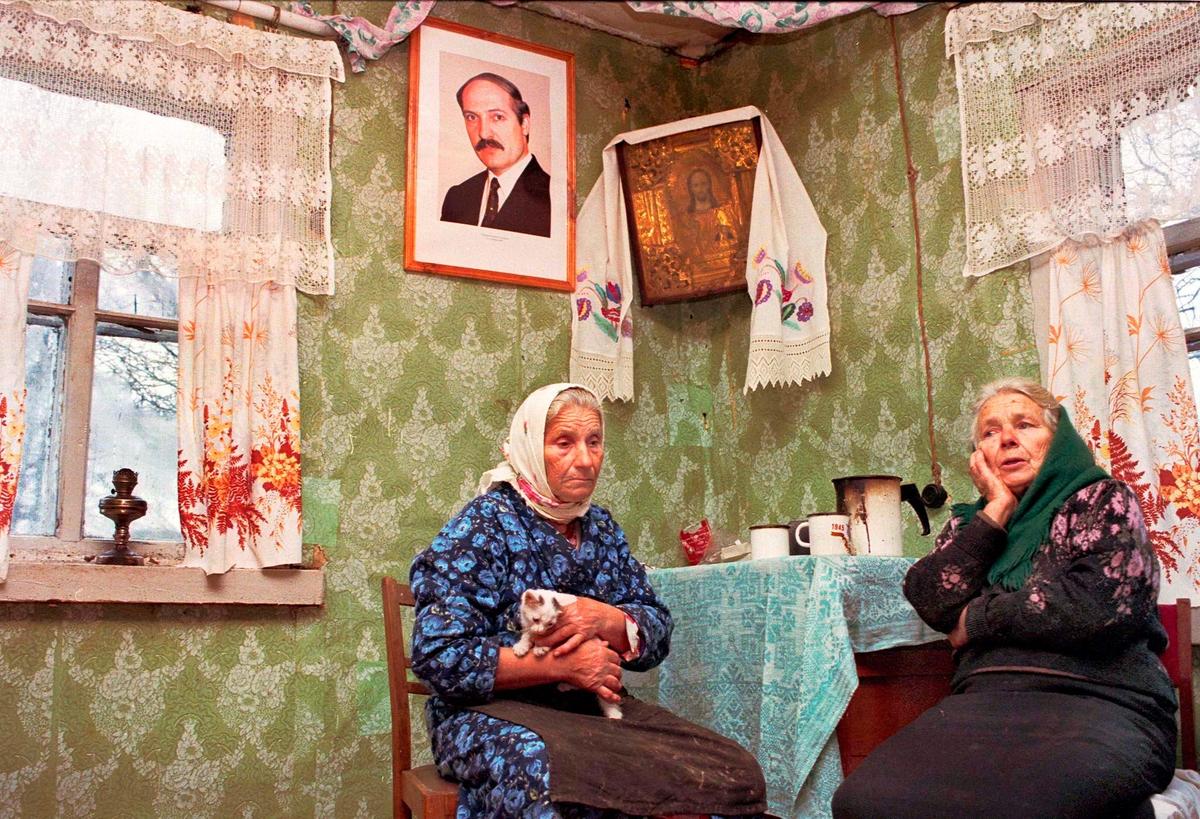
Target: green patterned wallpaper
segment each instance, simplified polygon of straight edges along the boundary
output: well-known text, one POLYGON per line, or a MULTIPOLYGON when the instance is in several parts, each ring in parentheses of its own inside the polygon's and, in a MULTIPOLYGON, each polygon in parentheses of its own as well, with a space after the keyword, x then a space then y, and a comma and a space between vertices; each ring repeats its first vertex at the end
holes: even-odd
MULTIPOLYGON (((889 20, 865 12, 794 35, 761 36, 702 66, 699 78, 705 111, 754 103, 768 115, 786 145, 829 235, 827 258, 833 373, 801 388, 757 391, 743 398, 748 311, 739 297, 694 305, 698 343, 711 336, 706 373, 715 384, 717 433, 705 503, 709 518, 733 529, 835 508, 831 478, 849 474, 890 473, 924 485, 931 480, 924 371, 917 316, 914 243, 889 20)), ((952 63, 943 57, 944 9, 931 8, 894 18, 917 181, 923 255, 925 316, 931 356, 938 453, 952 499, 961 500, 972 488, 966 469, 971 401, 977 386, 1004 374, 1038 375, 1024 270, 968 280, 961 276, 963 231, 957 100, 952 63)), ((924 554, 931 541, 918 538, 914 515, 907 511, 906 552, 924 554)), ((933 514, 934 531, 945 518, 945 509, 933 514)))
MULTIPOLYGON (((514 404, 535 386, 567 376, 568 298, 559 294, 404 273, 402 265, 408 49, 401 48, 335 90, 334 223, 338 278, 335 297, 302 300, 300 345, 308 537, 327 546, 327 604, 322 611, 150 606, 0 606, 0 816, 377 817, 390 812, 390 759, 378 584, 381 574, 405 575, 412 556, 473 491, 479 472, 493 463, 514 404)), ((752 102, 766 111, 787 145, 827 229, 834 375, 807 386, 742 395, 749 304, 743 295, 636 312, 637 402, 608 410, 608 458, 597 500, 615 511, 642 560, 658 565, 679 564, 677 530, 707 515, 717 528, 736 533, 758 520, 783 519, 833 504, 829 477, 859 471, 891 471, 925 483, 928 465, 909 212, 888 21, 868 13, 824 25, 809 33, 756 40, 690 72, 661 52, 523 11, 478 3, 440 4, 437 14, 576 53, 578 189, 585 195, 599 172, 599 150, 617 132, 752 102)), ((965 408, 973 386, 1001 373, 1037 372, 1022 276, 1000 273, 975 282, 961 278, 962 207, 953 73, 941 50, 944 10, 933 8, 897 19, 925 232, 926 307, 933 359, 939 440, 952 492, 965 493, 965 408)), ((342 2, 342 10, 383 19, 381 4, 342 2)))

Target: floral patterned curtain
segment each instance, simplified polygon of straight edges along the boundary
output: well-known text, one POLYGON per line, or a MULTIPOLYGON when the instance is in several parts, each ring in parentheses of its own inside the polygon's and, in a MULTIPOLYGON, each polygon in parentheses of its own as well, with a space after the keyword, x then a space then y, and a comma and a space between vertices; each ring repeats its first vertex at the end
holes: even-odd
MULTIPOLYGON (((693 0, 626 0, 628 6, 637 12, 701 19, 727 27, 759 33, 782 33, 804 29, 833 18, 872 8, 883 17, 910 12, 928 3, 922 2, 766 2, 762 0, 751 2, 697 2, 693 0)), ((314 10, 309 0, 294 0, 289 5, 290 10, 308 17, 320 20, 331 26, 346 44, 352 71, 358 73, 366 69, 366 60, 380 59, 393 46, 404 40, 424 21, 438 0, 394 0, 384 26, 377 25, 365 18, 343 14, 321 15, 314 10)), ((493 4, 501 6, 515 5, 521 0, 490 0, 493 4)))
POLYGON ((436 4, 437 0, 396 0, 392 6, 385 24, 381 27, 362 17, 354 17, 344 14, 321 15, 312 8, 310 0, 297 0, 289 5, 290 10, 308 17, 323 21, 336 31, 345 43, 352 71, 359 74, 365 70, 367 59, 375 60, 385 55, 391 47, 405 40, 411 32, 421 24, 436 4))
POLYGON ((185 543, 185 565, 200 567, 207 573, 221 573, 236 567, 256 568, 301 562, 300 472, 296 290, 293 285, 235 282, 207 285, 194 278, 180 282, 180 370, 178 424, 180 442, 178 488, 181 526, 185 543))
POLYGON ((9 244, 0 241, 0 583, 6 579, 9 553, 9 532, 15 505, 23 439, 25 390, 24 381, 24 349, 27 301, 32 257, 18 252, 9 244))
POLYGON ((737 2, 696 2, 692 0, 626 0, 626 4, 635 11, 701 19, 727 27, 741 29, 756 33, 782 33, 800 30, 814 26, 826 20, 871 8, 882 16, 892 16, 909 12, 927 4, 923 2, 766 2, 762 0, 737 2))
POLYGON ((1159 599, 1196 598, 1200 586, 1197 558, 1200 553, 1200 436, 1185 346, 1162 229, 1155 221, 1146 221, 1109 240, 1068 241, 1035 260, 1031 275, 1039 311, 1038 328, 1044 383, 1068 409, 1078 430, 1092 449, 1099 464, 1136 491, 1164 574, 1159 599))

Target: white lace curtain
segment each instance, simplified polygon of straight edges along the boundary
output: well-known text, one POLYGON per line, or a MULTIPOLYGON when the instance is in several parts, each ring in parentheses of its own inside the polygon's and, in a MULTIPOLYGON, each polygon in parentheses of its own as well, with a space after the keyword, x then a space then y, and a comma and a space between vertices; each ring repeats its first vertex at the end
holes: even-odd
POLYGON ((328 128, 332 79, 343 80, 342 62, 334 43, 257 32, 145 0, 0 0, 0 128, 6 152, 0 175, 0 234, 25 252, 66 260, 93 258, 115 272, 152 268, 172 276, 292 284, 309 293, 332 293, 333 283, 329 220, 330 183, 328 128))
POLYGON ((1154 162, 1172 169, 1171 176, 1149 196, 1128 197, 1124 180, 1136 161, 1138 129, 1171 129, 1165 118, 1196 113, 1180 107, 1193 101, 1200 72, 1200 3, 976 3, 951 10, 946 23, 946 53, 955 59, 961 112, 963 172, 967 221, 967 275, 983 275, 1089 234, 1114 238, 1132 223, 1150 218, 1166 221, 1200 207, 1200 162, 1195 161, 1195 140, 1156 144, 1154 162))

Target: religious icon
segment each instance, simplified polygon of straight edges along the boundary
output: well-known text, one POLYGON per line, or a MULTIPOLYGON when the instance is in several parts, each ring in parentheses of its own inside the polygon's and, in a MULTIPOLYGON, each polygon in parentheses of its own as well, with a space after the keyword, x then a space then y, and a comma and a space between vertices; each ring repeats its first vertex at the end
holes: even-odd
POLYGON ((762 135, 756 118, 675 134, 644 142, 617 146, 634 262, 643 305, 689 300, 744 290, 747 247, 755 175, 762 135))

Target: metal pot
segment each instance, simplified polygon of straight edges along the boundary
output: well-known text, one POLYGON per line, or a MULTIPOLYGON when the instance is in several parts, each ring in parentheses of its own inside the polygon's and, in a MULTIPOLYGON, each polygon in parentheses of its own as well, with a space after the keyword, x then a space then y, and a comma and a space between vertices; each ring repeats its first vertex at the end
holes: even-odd
POLYGON ((930 527, 925 505, 915 484, 902 484, 900 477, 888 475, 863 475, 833 478, 837 500, 837 511, 849 517, 850 541, 853 553, 861 555, 876 555, 899 556, 903 553, 902 527, 900 513, 900 505, 906 501, 914 508, 922 527, 921 535, 929 535, 930 527))

